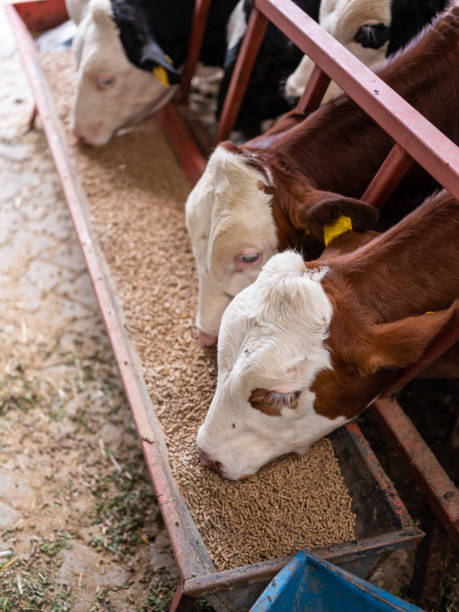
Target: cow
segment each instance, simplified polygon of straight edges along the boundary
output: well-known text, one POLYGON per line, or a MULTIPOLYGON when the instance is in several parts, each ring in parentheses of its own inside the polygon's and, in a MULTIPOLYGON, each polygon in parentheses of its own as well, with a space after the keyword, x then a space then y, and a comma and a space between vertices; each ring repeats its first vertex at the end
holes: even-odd
MULTIPOLYGON (((305 262, 302 256, 291 250, 276 255, 266 263, 256 281, 237 295, 224 313, 219 336, 217 387, 207 415, 198 432, 197 442, 202 461, 225 477, 235 480, 255 473, 271 459, 290 452, 304 454, 316 440, 355 418, 389 385, 400 370, 417 362, 430 342, 449 320, 459 303, 459 202, 445 190, 429 199, 390 229, 351 252, 326 254, 313 261, 305 262)), ((425 373, 425 377, 446 377, 459 375, 459 351, 453 347, 425 373)))
MULTIPOLYGON (((434 16, 445 8, 447 0, 321 0, 319 19, 320 25, 333 36, 370 69, 374 70, 384 62, 386 58, 405 46, 434 16)), ((285 91, 287 97, 298 98, 302 95, 315 63, 305 55, 296 69, 286 80, 285 91)), ((335 83, 331 82, 322 102, 326 102, 341 91, 335 83)))
MULTIPOLYGON (((195 2, 188 0, 131 0, 66 0, 68 13, 78 26, 73 45, 78 70, 77 77, 77 87, 72 114, 74 132, 81 141, 96 146, 105 145, 117 131, 140 121, 157 110, 171 99, 176 91, 181 77, 180 69, 186 59, 195 2)), ((219 0, 211 3, 200 60, 207 65, 222 66, 226 50, 226 25, 237 0, 219 0)))
MULTIPOLYGON (((301 51, 275 26, 269 21, 256 59, 234 128, 242 131, 246 134, 260 134, 260 125, 264 120, 278 117, 292 108, 292 103, 286 97, 283 91, 285 81, 299 63, 302 56, 301 51)), ((228 89, 245 33, 252 8, 252 0, 240 0, 233 12, 228 26, 227 43, 227 52, 224 65, 224 74, 219 90, 217 104, 217 118, 220 116, 228 89)), ((294 0, 292 1, 317 22, 319 14, 320 0, 294 0)))
MULTIPOLYGON (((435 181, 415 163, 383 208, 380 221, 376 224, 376 210, 359 199, 393 145, 392 140, 350 99, 342 94, 305 118, 298 111, 288 115, 268 133, 239 146, 229 142, 222 142, 212 154, 205 171, 191 192, 186 203, 186 222, 197 267, 199 285, 197 323, 200 341, 208 345, 216 344, 221 317, 226 307, 238 292, 255 280, 263 264, 277 252, 290 247, 299 250, 308 260, 318 257, 325 246, 325 231, 342 215, 350 217, 354 230, 385 229, 399 220, 436 189, 435 181)), ((404 50, 392 57, 378 73, 381 78, 457 144, 459 140, 459 75, 457 50, 459 39, 459 8, 457 4, 441 16, 404 50)))

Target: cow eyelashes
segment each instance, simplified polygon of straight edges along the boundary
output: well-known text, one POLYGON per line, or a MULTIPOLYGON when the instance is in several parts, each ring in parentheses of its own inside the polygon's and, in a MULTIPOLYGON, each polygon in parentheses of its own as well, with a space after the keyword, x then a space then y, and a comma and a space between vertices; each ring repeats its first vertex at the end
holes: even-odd
POLYGON ((110 76, 100 76, 97 80, 97 85, 98 89, 103 90, 107 89, 113 85, 115 81, 115 78, 110 76))
POLYGON ((288 406, 296 402, 301 392, 299 391, 292 392, 286 393, 281 393, 273 391, 268 391, 263 399, 263 403, 270 405, 284 406, 288 406))
POLYGON ((241 261, 245 263, 253 263, 258 260, 261 256, 261 253, 255 253, 253 254, 242 254, 241 257, 241 261))

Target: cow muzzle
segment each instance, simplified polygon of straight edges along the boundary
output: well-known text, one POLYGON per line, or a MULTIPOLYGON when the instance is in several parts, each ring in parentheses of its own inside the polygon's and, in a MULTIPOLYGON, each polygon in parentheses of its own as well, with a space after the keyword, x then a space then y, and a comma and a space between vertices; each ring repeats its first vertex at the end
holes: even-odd
POLYGON ((200 448, 198 446, 198 453, 200 460, 203 464, 206 467, 218 473, 221 473, 221 463, 218 461, 212 460, 208 454, 200 448))
POLYGON ((212 336, 205 333, 199 330, 198 331, 198 338, 201 344, 211 347, 213 346, 217 346, 217 340, 218 340, 217 336, 212 336))

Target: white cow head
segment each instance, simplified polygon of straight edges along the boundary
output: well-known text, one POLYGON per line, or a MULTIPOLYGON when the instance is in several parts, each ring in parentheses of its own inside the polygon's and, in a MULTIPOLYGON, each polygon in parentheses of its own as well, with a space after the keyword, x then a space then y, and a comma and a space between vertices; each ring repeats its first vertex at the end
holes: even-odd
MULTIPOLYGON (((374 70, 384 62, 387 50, 391 19, 391 0, 322 0, 319 15, 319 22, 322 27, 369 68, 374 70)), ((289 76, 286 82, 286 95, 294 97, 301 97, 315 63, 307 56, 304 56, 296 70, 289 76)), ((339 93, 341 89, 332 81, 322 101, 324 103, 339 93)))
MULTIPOLYGON (((72 46, 78 65, 77 88, 73 111, 73 127, 75 134, 88 144, 99 146, 108 142, 119 129, 135 124, 154 112, 168 101, 176 91, 177 87, 164 84, 151 72, 140 69, 129 62, 121 44, 118 30, 113 18, 110 0, 87 0, 83 2, 67 0, 69 13, 78 22, 78 29, 72 46)), ((151 63, 164 64, 164 55, 158 46, 149 45, 148 54, 158 54, 157 60, 150 58, 151 63)), ((160 71, 159 78, 165 73, 160 71)))
POLYGON ((331 367, 329 352, 324 343, 332 316, 332 307, 319 281, 325 272, 307 271, 301 256, 289 250, 271 258, 254 283, 243 291, 233 300, 224 313, 219 336, 217 389, 205 420, 199 431, 197 441, 202 457, 228 478, 237 479, 254 473, 269 460, 289 452, 304 453, 315 441, 347 421, 342 417, 332 419, 316 414, 314 408, 315 394, 309 390, 318 373, 331 367))
POLYGON ((199 289, 197 325, 202 343, 215 344, 223 312, 234 296, 255 280, 262 266, 277 250, 276 230, 270 206, 272 186, 272 179, 256 162, 255 156, 251 159, 229 151, 223 146, 218 146, 212 155, 204 173, 190 194, 186 203, 186 222, 198 271, 199 289))

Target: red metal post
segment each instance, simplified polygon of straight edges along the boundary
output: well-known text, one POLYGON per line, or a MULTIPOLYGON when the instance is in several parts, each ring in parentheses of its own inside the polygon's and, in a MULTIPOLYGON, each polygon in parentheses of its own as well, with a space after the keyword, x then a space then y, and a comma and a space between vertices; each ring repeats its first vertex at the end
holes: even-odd
POLYGON ((231 132, 237 117, 247 86, 254 63, 266 29, 268 21, 265 16, 254 7, 252 10, 246 32, 238 57, 231 80, 222 111, 216 135, 216 143, 227 138, 231 132))
POLYGON ((177 102, 186 103, 188 100, 191 84, 191 80, 194 74, 201 50, 211 2, 213 0, 196 0, 189 47, 187 57, 182 74, 181 84, 176 96, 177 102))
POLYGON ((330 78, 319 66, 315 65, 303 93, 296 107, 296 110, 306 115, 312 112, 318 108, 327 89, 330 82, 330 78))
POLYGON ((155 119, 171 145, 187 178, 192 186, 198 181, 206 166, 206 160, 199 150, 187 129, 183 121, 172 104, 167 104, 158 110, 155 114, 155 119))
POLYGON ((413 164, 414 160, 406 153, 400 145, 396 143, 374 177, 362 196, 362 200, 371 204, 380 209, 390 196, 400 181, 413 164))
POLYGON ((459 547, 459 492, 452 481, 445 472, 408 417, 396 401, 385 398, 376 400, 372 406, 371 410, 382 430, 395 446, 404 459, 413 476, 426 494, 429 503, 455 543, 459 547))

